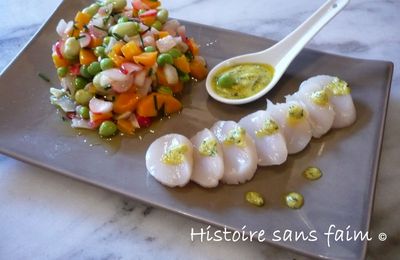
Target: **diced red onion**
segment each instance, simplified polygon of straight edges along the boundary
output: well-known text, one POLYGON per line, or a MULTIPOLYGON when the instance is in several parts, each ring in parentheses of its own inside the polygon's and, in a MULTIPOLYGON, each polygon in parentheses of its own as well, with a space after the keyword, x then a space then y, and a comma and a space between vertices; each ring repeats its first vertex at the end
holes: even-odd
POLYGON ((149 27, 141 23, 139 24, 140 28, 140 32, 142 32, 146 31, 149 27))
POLYGON ((68 75, 66 76, 62 78, 61 77, 60 83, 63 89, 66 90, 72 91, 73 90, 73 86, 72 77, 68 75))
POLYGON ((106 76, 107 77, 112 81, 126 81, 129 77, 121 72, 120 70, 116 68, 111 68, 113 69, 109 69, 102 72, 102 76, 106 76))
POLYGON ((72 118, 71 127, 74 128, 91 129, 93 129, 93 127, 94 129, 93 124, 92 124, 87 120, 75 118, 72 118))
POLYGON ((113 108, 113 103, 111 102, 102 100, 95 97, 94 97, 90 100, 89 105, 90 111, 92 111, 94 113, 101 114, 111 112, 113 108))
POLYGON ((86 47, 90 44, 91 40, 91 36, 87 33, 80 33, 79 38, 79 40, 78 40, 81 47, 81 48, 85 48, 86 47))
POLYGON ((148 10, 149 8, 149 6, 148 6, 141 1, 139 0, 134 0, 132 3, 133 8, 137 10, 144 9, 144 10, 148 10))
POLYGON ((139 88, 140 88, 144 86, 147 73, 147 70, 143 70, 135 74, 134 75, 134 84, 139 88))
POLYGON ((154 48, 155 44, 155 41, 154 36, 150 35, 149 36, 143 37, 143 43, 145 47, 149 46, 153 46, 154 48))
POLYGON ((126 62, 121 65, 121 72, 127 75, 132 73, 135 72, 141 71, 143 68, 143 67, 137 64, 129 62, 126 62))
POLYGON ((172 48, 176 46, 176 42, 175 42, 173 37, 170 35, 167 36, 156 41, 156 43, 158 50, 162 53, 167 52, 172 49, 172 48))
POLYGON ((182 25, 178 27, 177 30, 178 35, 184 39, 186 38, 186 29, 184 25, 182 25))
POLYGON ((173 20, 169 20, 165 23, 163 27, 163 31, 167 31, 170 35, 175 36, 176 36, 177 32, 177 29, 180 25, 179 21, 178 21, 174 19, 173 20))
POLYGON ((140 126, 136 116, 133 112, 129 117, 129 121, 131 122, 135 129, 136 128, 140 128, 140 126))
POLYGON ((67 24, 64 19, 61 19, 57 25, 56 30, 57 34, 61 37, 65 36, 64 35, 64 33, 67 27, 67 24))
POLYGON ((63 59, 62 51, 61 51, 63 47, 64 43, 63 41, 57 41, 54 46, 54 48, 53 48, 59 58, 63 59))
POLYGON ((107 53, 108 54, 111 50, 114 45, 118 42, 114 37, 111 37, 109 42, 105 49, 105 53, 107 53))
POLYGON ((101 71, 100 80, 100 84, 102 85, 106 85, 111 84, 112 89, 116 92, 119 93, 125 92, 131 88, 133 81, 133 76, 128 74, 129 75, 125 75, 120 69, 113 68, 113 69, 106 70, 102 72, 101 71))
POLYGON ((163 70, 164 68, 164 73, 168 84, 177 84, 179 80, 178 74, 177 71, 174 66, 173 66, 169 64, 165 64, 163 70))
POLYGON ((103 17, 105 16, 109 16, 112 12, 113 8, 113 5, 111 4, 107 4, 109 5, 104 6, 100 8, 99 7, 98 14, 103 17))
POLYGON ((156 16, 157 14, 157 10, 153 9, 151 9, 149 10, 144 12, 139 15, 140 18, 149 17, 156 16))
POLYGON ((130 117, 132 113, 131 111, 127 111, 119 115, 114 119, 118 120, 122 119, 126 119, 130 118, 130 117))
POLYGON ((94 24, 89 24, 88 27, 90 34, 94 35, 94 37, 99 38, 103 38, 107 36, 108 34, 109 33, 105 31, 95 27, 94 24))
POLYGON ((142 86, 137 86, 136 93, 137 93, 139 97, 143 97, 148 95, 149 92, 151 92, 151 88, 152 80, 150 77, 146 77, 142 86))

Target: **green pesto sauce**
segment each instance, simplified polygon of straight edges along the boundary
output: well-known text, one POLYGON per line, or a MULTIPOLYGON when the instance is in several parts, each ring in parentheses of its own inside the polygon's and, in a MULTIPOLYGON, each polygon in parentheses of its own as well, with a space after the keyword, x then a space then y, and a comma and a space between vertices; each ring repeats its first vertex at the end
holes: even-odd
POLYGON ((174 165, 178 165, 182 163, 184 160, 184 154, 188 151, 188 147, 186 145, 182 144, 181 145, 173 146, 169 148, 168 149, 162 156, 161 160, 166 164, 174 165))
POLYGON ((348 83, 347 82, 336 77, 335 77, 333 81, 326 86, 326 89, 332 94, 336 96, 347 95, 351 93, 350 87, 348 87, 348 83))
POLYGON ((212 138, 208 138, 204 140, 203 140, 198 149, 200 154, 204 156, 216 156, 217 154, 217 143, 216 139, 212 138))
POLYGON ((255 132, 256 136, 258 137, 262 137, 271 135, 275 134, 279 129, 279 128, 278 124, 275 121, 271 119, 267 119, 264 123, 262 128, 256 131, 255 132))
POLYGON ((329 98, 325 90, 321 90, 319 91, 315 91, 315 92, 311 94, 311 100, 316 104, 320 106, 326 106, 328 104, 329 100, 329 98))
POLYGON ((302 107, 296 104, 294 104, 289 106, 287 117, 288 121, 294 123, 303 118, 304 116, 304 111, 302 107))
POLYGON ((271 82, 274 72, 274 68, 268 64, 248 63, 239 64, 222 68, 217 72, 212 80, 212 86, 214 90, 219 96, 230 99, 240 99, 249 97, 254 95, 266 87, 271 82))
POLYGON ((235 145, 240 147, 244 147, 245 145, 245 136, 246 132, 244 128, 240 127, 236 127, 229 132, 227 137, 225 138, 224 143, 227 144, 235 145))

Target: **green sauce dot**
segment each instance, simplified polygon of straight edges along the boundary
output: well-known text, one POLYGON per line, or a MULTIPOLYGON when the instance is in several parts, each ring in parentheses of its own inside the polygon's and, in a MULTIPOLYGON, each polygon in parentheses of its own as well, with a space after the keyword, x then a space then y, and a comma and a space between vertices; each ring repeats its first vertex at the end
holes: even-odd
POLYGON ((302 195, 299 193, 294 192, 290 192, 285 196, 285 200, 286 204, 289 208, 296 209, 298 209, 302 207, 304 203, 304 199, 302 195))
POLYGON ((265 204, 263 196, 260 193, 252 191, 250 191, 246 193, 245 198, 247 202, 258 207, 260 207, 264 205, 265 204))
POLYGON ((319 179, 322 175, 322 173, 320 169, 316 167, 309 167, 302 172, 304 173, 302 173, 305 178, 311 180, 315 180, 319 179))

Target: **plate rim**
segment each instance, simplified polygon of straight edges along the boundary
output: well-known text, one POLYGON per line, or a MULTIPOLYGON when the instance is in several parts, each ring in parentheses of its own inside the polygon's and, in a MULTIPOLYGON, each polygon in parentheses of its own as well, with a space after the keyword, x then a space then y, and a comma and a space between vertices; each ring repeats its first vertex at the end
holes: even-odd
MULTIPOLYGON (((375 200, 375 195, 382 153, 384 136, 392 82, 394 70, 394 64, 392 61, 376 59, 369 59, 347 56, 340 54, 332 53, 307 47, 302 51, 309 51, 318 54, 326 54, 344 59, 348 59, 369 62, 384 63, 387 69, 386 84, 386 89, 383 104, 384 102, 385 108, 382 112, 382 116, 378 128, 378 134, 377 145, 374 151, 376 155, 373 162, 373 169, 371 181, 368 189, 369 193, 368 206, 367 212, 369 216, 366 221, 366 228, 369 232, 375 200)), ((210 224, 217 227, 224 227, 214 221, 206 220, 201 217, 192 215, 179 210, 175 210, 160 203, 151 202, 139 196, 134 197, 106 184, 91 180, 83 177, 70 171, 49 165, 31 158, 27 155, 21 155, 9 149, 0 146, 0 153, 15 159, 55 173, 60 174, 91 185, 102 188, 140 202, 146 204, 169 211, 182 216, 187 217, 206 224, 210 224)), ((67 1, 63 0, 60 3, 15 56, 0 72, 0 80, 11 70, 13 65, 27 49, 41 34, 49 25, 55 14, 63 8, 67 1)), ((193 22, 177 18, 172 18, 181 21, 186 24, 190 24, 212 30, 217 30, 240 35, 252 37, 273 42, 277 41, 264 37, 236 31, 229 29, 217 27, 211 25, 193 22)), ((301 249, 291 247, 286 244, 276 243, 272 241, 265 240, 266 243, 272 246, 298 253, 305 256, 323 259, 332 259, 323 255, 317 255, 301 249)), ((363 241, 361 253, 360 257, 365 258, 368 245, 367 241, 363 241)), ((235 229, 225 225, 226 228, 231 230, 235 229)))

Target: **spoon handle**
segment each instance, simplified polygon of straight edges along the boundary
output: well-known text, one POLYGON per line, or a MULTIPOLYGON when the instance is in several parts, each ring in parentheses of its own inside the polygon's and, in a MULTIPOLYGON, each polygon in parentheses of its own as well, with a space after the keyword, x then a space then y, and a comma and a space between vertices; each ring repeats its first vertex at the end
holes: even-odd
POLYGON ((278 55, 274 55, 272 63, 276 68, 281 67, 283 72, 290 63, 298 54, 303 48, 322 28, 327 23, 348 4, 351 0, 329 0, 319 8, 319 9, 297 28, 291 33, 282 40, 267 50, 277 54, 278 55))

